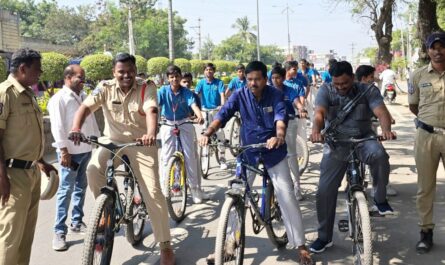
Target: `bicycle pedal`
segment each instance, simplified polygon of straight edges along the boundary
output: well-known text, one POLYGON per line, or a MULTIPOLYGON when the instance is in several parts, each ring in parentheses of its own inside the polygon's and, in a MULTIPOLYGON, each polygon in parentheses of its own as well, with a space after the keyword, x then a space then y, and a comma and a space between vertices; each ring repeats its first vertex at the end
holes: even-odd
POLYGON ((349 230, 349 221, 347 220, 339 220, 338 223, 338 228, 340 232, 348 232, 349 230))

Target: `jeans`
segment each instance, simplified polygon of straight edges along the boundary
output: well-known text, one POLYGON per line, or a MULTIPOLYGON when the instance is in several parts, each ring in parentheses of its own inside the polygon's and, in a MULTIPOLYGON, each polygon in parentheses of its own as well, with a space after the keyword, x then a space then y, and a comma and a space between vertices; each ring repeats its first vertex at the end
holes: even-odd
MULTIPOLYGON (((91 152, 71 155, 71 160, 78 163, 79 167, 75 170, 61 166, 59 170, 59 187, 57 192, 56 213, 56 218, 54 228, 56 234, 67 234, 67 226, 64 221, 66 221, 71 200, 73 201, 73 206, 71 219, 71 223, 74 225, 80 224, 84 215, 83 209, 85 198, 85 194, 88 182, 87 183, 86 169, 91 157, 91 152)), ((58 153, 58 159, 60 165, 60 153, 58 153)))

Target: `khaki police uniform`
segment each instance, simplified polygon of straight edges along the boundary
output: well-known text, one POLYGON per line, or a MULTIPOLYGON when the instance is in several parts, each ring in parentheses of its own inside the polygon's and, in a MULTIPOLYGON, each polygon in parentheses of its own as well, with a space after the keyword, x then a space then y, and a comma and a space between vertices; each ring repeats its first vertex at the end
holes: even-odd
MULTIPOLYGON (((106 139, 116 143, 124 143, 133 142, 138 138, 147 133, 147 129, 145 113, 152 107, 157 107, 157 92, 155 86, 147 86, 142 94, 142 89, 144 80, 137 78, 134 85, 126 95, 120 88, 118 83, 115 79, 101 82, 88 98, 82 103, 86 106, 93 112, 102 107, 105 119, 104 136, 106 139)), ((122 153, 128 156, 132 167, 140 185, 142 195, 147 206, 155 237, 158 242, 163 242, 170 241, 170 231, 166 201, 161 190, 158 169, 158 152, 156 147, 147 147, 133 147, 125 149, 122 153)), ((99 148, 93 154, 87 169, 87 175, 89 186, 95 197, 99 196, 101 187, 106 186, 106 179, 105 175, 106 163, 110 156, 109 152, 103 148, 99 148)))
POLYGON ((420 227, 425 230, 434 228, 433 217, 433 205, 436 187, 436 175, 440 159, 445 162, 445 73, 439 73, 433 69, 431 63, 419 69, 413 73, 409 89, 409 94, 408 98, 409 104, 418 105, 419 112, 417 116, 420 121, 435 128, 433 133, 429 132, 421 128, 417 128, 415 143, 415 158, 418 175, 417 210, 420 217, 420 227))
MULTIPOLYGON (((31 250, 37 218, 40 195, 40 169, 34 165, 28 169, 8 167, 13 164, 7 163, 6 168, 7 175, 10 181, 10 199, 4 207, 0 206, 0 265, 29 264, 31 250)), ((37 103, 32 90, 24 87, 10 75, 7 80, 0 84, 0 129, 4 130, 2 144, 5 160, 16 159, 27 161, 37 161, 43 156, 43 117, 42 112, 37 103)))

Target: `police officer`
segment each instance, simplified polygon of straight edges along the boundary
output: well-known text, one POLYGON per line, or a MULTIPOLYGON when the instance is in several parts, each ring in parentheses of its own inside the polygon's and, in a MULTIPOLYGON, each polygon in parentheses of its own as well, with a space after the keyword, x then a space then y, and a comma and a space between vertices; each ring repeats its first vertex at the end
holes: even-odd
MULTIPOLYGON (((317 253, 323 252, 328 247, 332 246, 333 229, 338 190, 347 168, 349 150, 349 146, 342 146, 332 149, 325 145, 320 166, 320 177, 316 203, 319 226, 317 240, 311 244, 310 251, 317 253)), ((325 127, 325 122, 329 123, 337 116, 342 106, 362 91, 367 89, 369 85, 354 82, 354 77, 351 64, 345 61, 331 64, 330 73, 333 78, 332 84, 325 84, 320 87, 315 103, 316 107, 311 138, 312 142, 323 142, 321 131, 325 127)), ((337 128, 338 134, 334 137, 341 138, 355 137, 361 138, 373 135, 371 118, 373 114, 378 117, 381 125, 383 139, 393 139, 390 115, 377 88, 371 89, 358 102, 353 110, 337 128)), ((381 215, 394 213, 386 198, 386 188, 390 170, 389 157, 382 145, 376 141, 365 141, 358 145, 356 150, 359 159, 369 165, 376 187, 374 197, 375 208, 381 215)))
MULTIPOLYGON (((161 190, 158 169, 158 151, 155 146, 157 123, 157 99, 155 86, 147 86, 143 79, 136 79, 136 70, 135 57, 126 53, 120 53, 113 60, 113 71, 114 79, 101 82, 88 98, 84 101, 75 115, 71 132, 74 142, 78 143, 83 122, 86 116, 102 107, 105 119, 104 137, 115 143, 133 142, 137 138, 146 146, 128 148, 124 152, 128 157, 139 182, 141 190, 150 218, 156 241, 160 242, 161 254, 161 265, 174 264, 174 255, 170 243, 170 231, 166 201, 161 190)), ((87 176, 89 185, 95 197, 100 196, 100 188, 106 185, 106 178, 104 173, 106 168, 106 162, 109 157, 109 152, 100 147, 93 155, 87 169, 87 176)))
POLYGON ((49 172, 56 169, 42 160, 44 148, 43 135, 43 116, 35 98, 34 93, 30 86, 36 84, 42 72, 41 65, 41 57, 38 52, 28 49, 20 49, 12 55, 11 64, 11 73, 5 82, 0 84, 0 198, 1 202, 0 213, 0 265, 29 264, 31 250, 37 218, 40 195, 40 169, 49 177, 49 172))
POLYGON ((440 158, 443 162, 445 158, 445 117, 443 112, 445 109, 444 85, 445 79, 445 33, 433 33, 426 39, 426 44, 431 62, 427 65, 415 71, 410 79, 411 82, 408 90, 409 94, 408 98, 410 111, 417 116, 416 121, 417 132, 415 142, 415 158, 418 175, 417 209, 420 219, 419 224, 421 237, 416 246, 417 252, 421 254, 429 251, 433 245, 433 204, 435 195, 436 183, 436 174, 440 158))

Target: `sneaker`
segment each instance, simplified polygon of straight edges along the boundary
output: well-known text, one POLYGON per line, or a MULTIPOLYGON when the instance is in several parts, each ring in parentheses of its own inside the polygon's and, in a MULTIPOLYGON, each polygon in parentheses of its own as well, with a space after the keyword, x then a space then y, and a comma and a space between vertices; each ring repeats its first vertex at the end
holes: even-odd
POLYGON ((222 170, 226 170, 228 167, 226 163, 226 159, 222 157, 220 159, 220 169, 222 170))
POLYGON ((377 212, 381 215, 390 215, 394 214, 394 210, 392 208, 389 204, 388 201, 386 201, 382 203, 376 203, 374 200, 375 205, 372 207, 372 211, 379 211, 377 212))
POLYGON ((310 251, 314 253, 320 253, 326 250, 326 248, 334 246, 332 241, 328 242, 322 240, 318 238, 313 242, 310 247, 310 251))
POLYGON ((68 247, 66 241, 66 235, 64 234, 55 234, 53 240, 52 244, 52 248, 57 251, 64 251, 68 249, 68 247))
POLYGON ((397 196, 398 193, 397 192, 389 183, 386 188, 387 194, 387 196, 397 196))
POLYGON ((204 193, 201 189, 197 188, 193 188, 191 191, 192 193, 192 197, 194 204, 199 204, 203 202, 203 200, 208 200, 209 198, 208 194, 204 193))
POLYGON ((85 233, 87 229, 87 227, 85 223, 83 222, 77 224, 76 225, 72 224, 71 223, 70 228, 71 232, 76 233, 85 233))
POLYGON ((416 244, 416 250, 418 254, 424 254, 429 252, 433 246, 433 230, 431 229, 425 230, 427 231, 421 230, 420 235, 422 236, 421 237, 420 241, 416 244))

